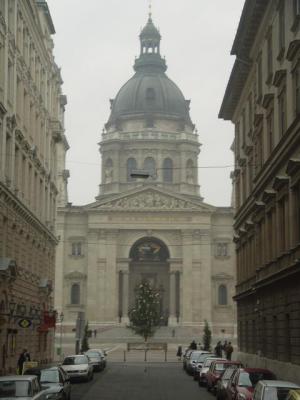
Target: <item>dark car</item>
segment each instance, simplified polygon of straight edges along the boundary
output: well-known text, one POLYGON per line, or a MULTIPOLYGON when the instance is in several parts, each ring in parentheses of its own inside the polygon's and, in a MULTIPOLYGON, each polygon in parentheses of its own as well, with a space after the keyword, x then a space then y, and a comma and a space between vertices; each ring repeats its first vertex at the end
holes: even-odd
POLYGON ((36 367, 27 369, 24 373, 24 375, 35 375, 37 376, 41 386, 41 388, 45 390, 46 400, 71 400, 71 387, 70 380, 68 376, 61 367, 57 366, 53 366, 51 367, 36 367))
POLYGON ((106 360, 104 354, 100 351, 102 350, 89 350, 84 354, 88 356, 93 367, 93 370, 96 371, 101 371, 105 368, 106 364, 106 360))
POLYGON ((243 367, 242 363, 238 361, 218 361, 218 360, 212 362, 208 371, 206 375, 207 383, 207 391, 212 391, 215 395, 216 391, 216 385, 218 381, 222 375, 225 370, 226 369, 232 366, 234 366, 237 368, 243 367))
POLYGON ((230 380, 227 386, 226 392, 228 400, 237 400, 235 399, 252 400, 253 396, 254 389, 257 383, 262 380, 276 380, 276 376, 270 370, 257 368, 238 368, 230 380))

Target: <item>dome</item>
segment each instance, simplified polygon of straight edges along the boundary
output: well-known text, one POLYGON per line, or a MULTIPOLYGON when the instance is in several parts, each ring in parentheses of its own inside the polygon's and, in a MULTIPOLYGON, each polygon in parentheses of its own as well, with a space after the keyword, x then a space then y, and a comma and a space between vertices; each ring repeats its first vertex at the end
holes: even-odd
POLYGON ((187 123, 192 123, 189 114, 189 102, 186 101, 181 91, 175 83, 167 77, 164 72, 153 71, 138 71, 121 89, 112 103, 112 109, 109 123, 113 123, 117 119, 121 117, 140 116, 152 114, 157 114, 169 117, 180 119, 187 123))
POLYGON ((140 36, 141 39, 146 39, 151 38, 160 40, 161 36, 158 30, 153 23, 153 22, 150 16, 146 25, 142 30, 140 36))
POLYGON ((134 76, 122 86, 115 99, 111 101, 111 114, 108 122, 106 126, 108 128, 123 118, 134 118, 154 116, 164 116, 167 118, 174 118, 183 123, 193 126, 189 113, 189 101, 186 101, 181 91, 175 83, 166 76, 165 72, 167 68, 165 60, 160 54, 160 43, 161 37, 159 32, 153 23, 150 15, 147 23, 141 32, 140 36, 141 50, 140 55, 135 61, 134 68, 136 72, 134 76))

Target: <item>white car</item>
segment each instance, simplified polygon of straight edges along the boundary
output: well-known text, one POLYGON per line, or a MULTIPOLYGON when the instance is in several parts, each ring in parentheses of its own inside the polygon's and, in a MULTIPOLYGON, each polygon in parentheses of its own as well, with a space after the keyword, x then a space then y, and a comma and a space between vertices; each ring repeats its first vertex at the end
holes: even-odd
POLYGON ((22 398, 22 400, 46 400, 46 391, 41 389, 37 376, 33 375, 12 375, 10 376, 4 376, 0 377, 0 398, 8 400, 9 399, 22 398))
POLYGON ((93 366, 88 356, 84 355, 73 355, 65 357, 65 358, 61 366, 63 369, 68 375, 70 379, 75 378, 84 379, 82 380, 88 381, 93 379, 93 366))
POLYGON ((265 400, 282 399, 286 398, 290 389, 300 389, 299 385, 291 382, 276 380, 261 380, 256 384, 253 396, 253 400, 265 400))

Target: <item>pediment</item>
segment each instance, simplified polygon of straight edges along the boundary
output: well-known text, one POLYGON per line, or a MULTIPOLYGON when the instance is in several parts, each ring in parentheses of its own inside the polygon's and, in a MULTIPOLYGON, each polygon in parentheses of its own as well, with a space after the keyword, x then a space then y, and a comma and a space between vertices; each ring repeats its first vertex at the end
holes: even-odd
POLYGON ((210 212, 214 210, 214 207, 207 205, 200 200, 191 200, 186 196, 179 195, 152 188, 147 188, 128 194, 119 196, 109 200, 99 201, 90 208, 94 209, 101 210, 139 211, 196 211, 206 211, 210 212))

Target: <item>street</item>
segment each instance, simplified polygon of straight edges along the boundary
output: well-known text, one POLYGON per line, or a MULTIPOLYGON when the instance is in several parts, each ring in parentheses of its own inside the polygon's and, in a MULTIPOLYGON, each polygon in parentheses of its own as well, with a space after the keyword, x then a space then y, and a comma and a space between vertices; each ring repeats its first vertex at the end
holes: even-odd
POLYGON ((195 400, 200 398, 204 400, 211 400, 215 398, 203 388, 199 388, 198 384, 188 375, 183 371, 181 362, 176 363, 109 363, 106 370, 102 372, 94 374, 94 378, 92 382, 84 383, 76 383, 72 384, 72 400, 137 400, 182 400, 186 398, 190 400, 195 400))

